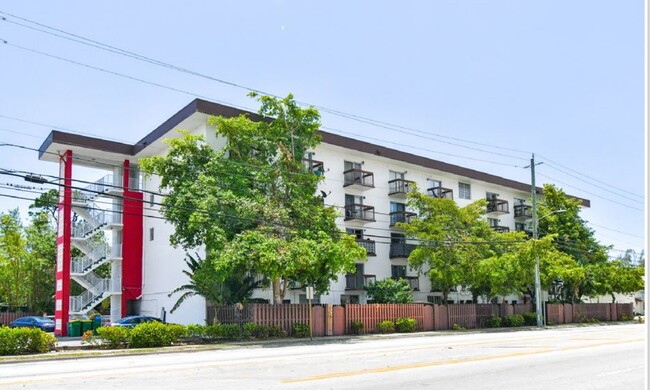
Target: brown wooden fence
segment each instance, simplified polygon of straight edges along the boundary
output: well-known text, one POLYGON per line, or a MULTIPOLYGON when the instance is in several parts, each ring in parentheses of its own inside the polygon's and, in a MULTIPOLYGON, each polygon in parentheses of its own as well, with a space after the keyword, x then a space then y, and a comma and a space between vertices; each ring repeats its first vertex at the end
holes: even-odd
MULTIPOLYGON (((237 324, 241 325, 248 322, 253 322, 262 325, 273 325, 281 327, 287 334, 292 335, 294 323, 309 323, 309 304, 279 304, 275 305, 261 304, 250 304, 248 305, 236 305, 220 306, 215 309, 215 319, 220 323, 237 324)), ((323 310, 317 311, 319 324, 323 321, 323 310)), ((324 335, 324 329, 323 325, 318 325, 319 336, 324 335)))
POLYGON ((21 317, 30 316, 39 316, 39 314, 28 313, 22 312, 18 313, 8 312, 0 312, 0 325, 9 326, 10 323, 16 319, 21 317))
MULTIPOLYGON (((360 321, 363 325, 364 332, 373 333, 377 331, 377 327, 380 322, 388 320, 393 321, 398 318, 405 317, 416 319, 416 330, 420 331, 425 330, 425 306, 420 304, 349 304, 345 306, 345 332, 350 335, 350 328, 353 321, 360 321)), ((431 321, 427 321, 428 330, 433 330, 430 325, 431 321)))
POLYGON ((623 304, 617 303, 591 303, 587 304, 547 304, 547 323, 552 324, 562 324, 580 322, 585 322, 594 320, 603 321, 617 321, 623 319, 625 315, 628 318, 633 318, 633 303, 627 303, 623 304))
MULTIPOLYGON (((535 308, 532 304, 505 305, 501 304, 466 304, 444 305, 410 304, 350 304, 346 305, 312 305, 312 328, 314 336, 337 336, 350 334, 352 321, 359 321, 363 324, 365 333, 377 332, 377 325, 382 321, 406 317, 416 319, 416 329, 420 331, 443 330, 451 329, 456 324, 469 329, 487 327, 487 321, 493 316, 505 318, 511 315, 534 312, 535 308)), ((219 306, 214 311, 215 319, 221 323, 233 323, 242 325, 248 322, 253 322, 262 325, 277 325, 291 335, 294 323, 309 324, 309 304, 282 304, 278 305, 258 304, 243 305, 219 306)), ((595 319, 601 321, 614 321, 622 319, 624 315, 632 319, 633 311, 633 304, 546 304, 548 324, 562 324, 595 319)))

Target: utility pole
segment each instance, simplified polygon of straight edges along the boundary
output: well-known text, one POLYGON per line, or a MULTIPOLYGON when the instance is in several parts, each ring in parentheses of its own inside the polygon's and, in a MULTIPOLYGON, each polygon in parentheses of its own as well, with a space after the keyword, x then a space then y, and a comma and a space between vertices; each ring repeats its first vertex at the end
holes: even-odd
MULTIPOLYGON (((532 224, 533 240, 538 241, 538 235, 537 202, 537 197, 535 179, 535 158, 533 152, 530 165, 531 171, 531 187, 532 209, 532 224)), ((536 310, 536 320, 538 328, 543 326, 542 313, 540 269, 540 263, 539 254, 537 254, 535 264, 535 288, 536 310)))

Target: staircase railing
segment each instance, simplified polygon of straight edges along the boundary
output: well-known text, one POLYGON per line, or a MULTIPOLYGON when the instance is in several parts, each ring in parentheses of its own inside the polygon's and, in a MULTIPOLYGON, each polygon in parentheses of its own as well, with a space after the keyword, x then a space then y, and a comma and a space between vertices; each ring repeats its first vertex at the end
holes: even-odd
POLYGON ((107 257, 108 251, 108 245, 104 244, 97 247, 88 255, 81 257, 76 257, 72 259, 71 266, 71 273, 84 273, 86 270, 91 269, 94 264, 100 262, 107 257))

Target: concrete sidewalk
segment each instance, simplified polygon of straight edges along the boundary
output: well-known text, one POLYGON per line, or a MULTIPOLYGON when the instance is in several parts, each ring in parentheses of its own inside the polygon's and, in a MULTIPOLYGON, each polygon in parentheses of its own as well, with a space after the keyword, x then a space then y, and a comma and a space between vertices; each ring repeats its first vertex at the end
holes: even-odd
POLYGON ((373 334, 317 337, 312 340, 308 338, 288 338, 264 340, 234 341, 228 341, 216 343, 196 344, 191 344, 154 348, 128 349, 100 349, 96 346, 81 343, 81 337, 59 337, 54 351, 44 354, 8 356, 0 356, 0 364, 15 363, 45 360, 68 359, 75 359, 89 357, 94 357, 128 355, 139 355, 184 352, 191 352, 215 349, 249 348, 262 347, 279 347, 288 345, 340 343, 355 339, 359 340, 381 338, 385 339, 396 338, 409 338, 431 336, 441 336, 480 333, 500 333, 536 330, 541 331, 565 328, 612 326, 630 324, 636 324, 636 322, 618 322, 594 323, 556 325, 544 328, 530 327, 473 329, 458 331, 449 330, 407 333, 373 334))

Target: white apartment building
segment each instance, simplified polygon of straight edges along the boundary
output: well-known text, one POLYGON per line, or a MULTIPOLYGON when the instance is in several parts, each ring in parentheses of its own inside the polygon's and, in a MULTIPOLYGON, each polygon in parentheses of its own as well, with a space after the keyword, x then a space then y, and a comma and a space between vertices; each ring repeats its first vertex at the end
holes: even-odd
MULTIPOLYGON (((236 116, 246 112, 197 98, 134 145, 57 131, 51 133, 40 148, 40 159, 60 163, 62 176, 59 236, 58 243, 56 312, 57 332, 63 335, 69 314, 84 314, 110 296, 113 320, 128 314, 145 314, 166 317, 167 321, 186 324, 203 322, 206 317, 206 303, 200 296, 187 300, 174 314, 168 313, 178 297, 167 295, 188 280, 183 273, 185 250, 171 248, 168 239, 174 228, 159 214, 159 178, 141 176, 136 169, 139 159, 168 152, 164 138, 179 137, 178 128, 205 136, 209 144, 218 149, 224 145, 208 122, 211 115, 236 116), (100 182, 91 185, 86 197, 73 199, 72 189, 83 185, 74 182, 73 166, 86 166, 109 171, 112 176, 104 176, 100 182), (87 242, 94 232, 110 229, 110 249, 91 248, 87 242), (112 274, 109 280, 98 278, 92 270, 107 261, 111 262, 112 274), (71 278, 88 290, 83 297, 69 297, 69 285, 71 278), (81 232, 69 222, 73 211, 86 221, 81 232), (90 204, 103 196, 110 205, 107 211, 98 213, 103 207, 90 204), (84 254, 83 258, 71 258, 70 249, 77 246, 84 254)), ((415 301, 441 303, 443 293, 433 290, 427 277, 408 267, 407 258, 413 246, 393 224, 415 215, 406 206, 406 194, 415 182, 419 190, 438 197, 452 197, 461 207, 478 199, 489 199, 487 220, 496 230, 528 230, 531 219, 530 185, 482 172, 322 131, 322 143, 312 152, 312 168, 325 174, 319 188, 326 196, 325 203, 341 210, 337 222, 339 227, 355 235, 368 252, 368 260, 358 262, 356 274, 340 275, 327 294, 315 298, 318 303, 364 303, 368 301, 363 286, 370 281, 401 277, 408 279, 412 287, 415 301)), ((285 298, 288 303, 305 302, 305 290, 287 290, 285 298)), ((459 291, 449 295, 454 302, 469 302, 471 293, 459 291)), ((272 300, 271 291, 257 291, 253 297, 272 300)), ((503 297, 508 303, 521 302, 521 296, 503 297)), ((582 205, 589 208, 589 200, 582 199, 582 205)), ((252 119, 260 119, 256 114, 248 113, 252 119)))

